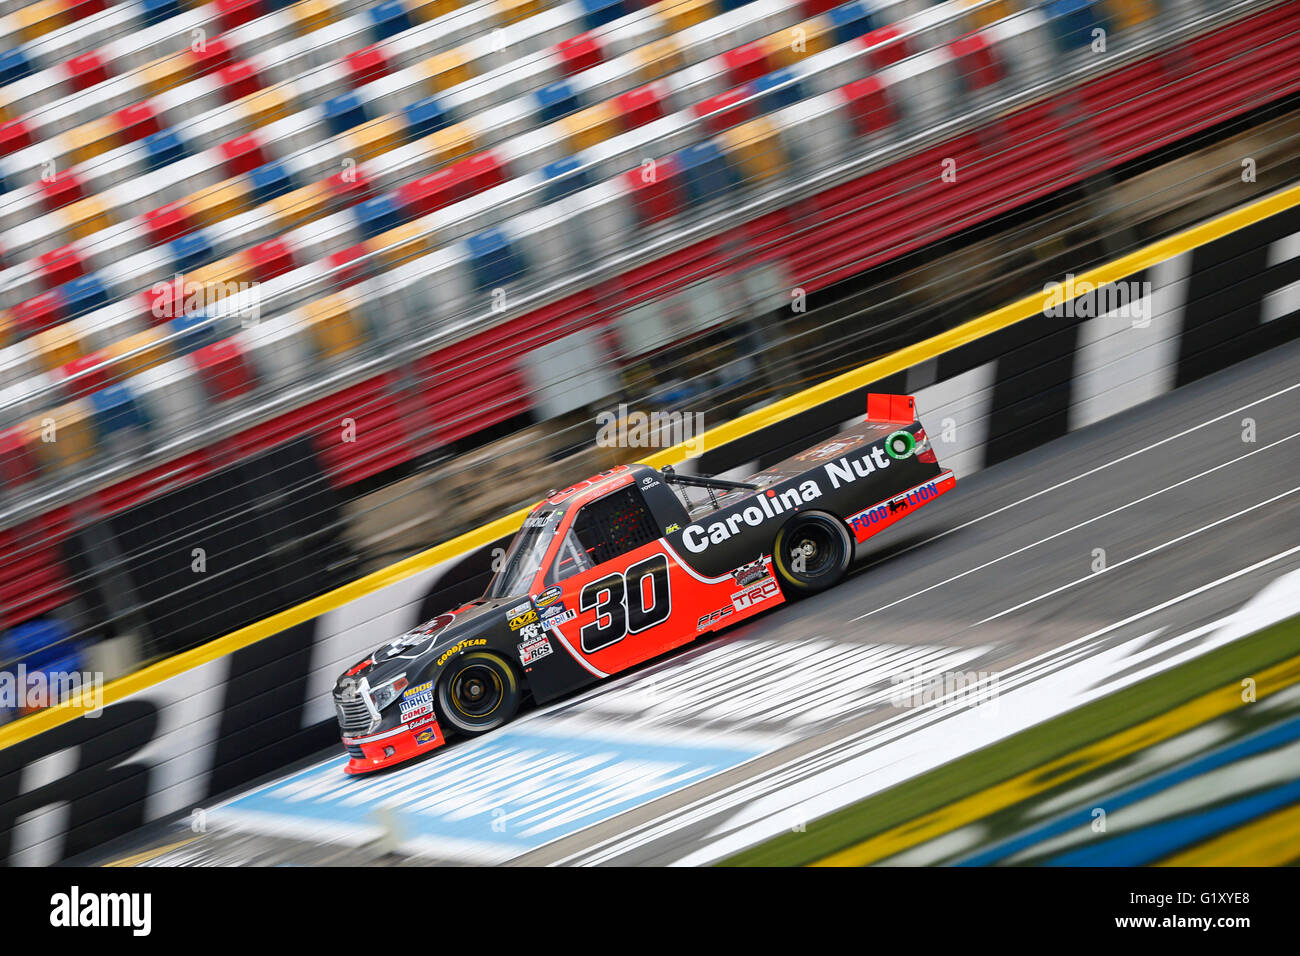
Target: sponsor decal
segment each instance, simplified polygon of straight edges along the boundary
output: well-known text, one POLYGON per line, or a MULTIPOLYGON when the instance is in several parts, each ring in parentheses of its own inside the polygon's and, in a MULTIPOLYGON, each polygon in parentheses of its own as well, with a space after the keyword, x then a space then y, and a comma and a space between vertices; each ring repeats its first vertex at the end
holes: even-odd
POLYGON ((697 621, 697 631, 705 629, 714 625, 719 621, 734 613, 735 608, 732 606, 727 606, 702 616, 697 621))
POLYGON ((733 570, 731 573, 736 584, 740 586, 744 586, 754 583, 767 576, 769 572, 765 559, 759 558, 758 560, 733 570))
POLYGON ((545 608, 555 603, 562 596, 562 587, 555 585, 546 589, 538 595, 533 598, 534 605, 539 608, 545 608))
POLYGON ((437 661, 438 666, 444 664, 449 658, 462 651, 472 647, 477 647, 486 645, 486 639, 468 639, 461 641, 444 651, 437 661))
POLYGON ((737 612, 742 611, 778 595, 779 591, 776 581, 770 578, 765 581, 756 584, 751 587, 732 595, 733 606, 737 612))
POLYGON ((512 618, 522 615, 529 610, 531 606, 530 602, 526 601, 511 608, 507 611, 507 617, 512 618))
POLYGON ((537 622, 538 616, 536 610, 530 608, 524 612, 510 618, 509 623, 510 630, 515 631, 529 624, 537 622))
POLYGON ((540 626, 544 629, 554 629, 571 620, 576 616, 576 612, 561 605, 556 605, 552 609, 548 609, 551 613, 544 615, 540 626))
POLYGON ((522 523, 522 528, 543 528, 556 512, 552 511, 543 511, 527 516, 522 523))
POLYGON ((418 701, 402 702, 400 710, 400 723, 411 724, 417 722, 433 713, 432 694, 418 701))
POLYGON ((852 517, 849 522, 851 528, 856 531, 865 529, 888 519, 909 508, 918 506, 938 495, 936 483, 930 482, 907 493, 852 517))
POLYGON ((549 640, 543 633, 522 641, 518 646, 518 652, 522 665, 528 666, 552 653, 552 648, 549 640))
POLYGON ((681 529, 679 523, 673 523, 665 528, 665 534, 671 534, 681 529))
POLYGON ((407 724, 415 722, 433 712, 433 697, 432 682, 428 681, 406 690, 400 702, 400 722, 407 724))
POLYGON ((432 726, 417 734, 415 739, 418 745, 423 745, 435 741, 437 737, 437 730, 436 726, 432 726))
POLYGON ((774 489, 756 496, 756 504, 751 504, 723 519, 711 522, 706 526, 695 524, 688 525, 683 533, 683 545, 693 553, 701 553, 713 544, 721 544, 740 532, 742 526, 757 527, 778 515, 820 498, 823 493, 817 482, 812 479, 806 479, 778 494, 774 489))

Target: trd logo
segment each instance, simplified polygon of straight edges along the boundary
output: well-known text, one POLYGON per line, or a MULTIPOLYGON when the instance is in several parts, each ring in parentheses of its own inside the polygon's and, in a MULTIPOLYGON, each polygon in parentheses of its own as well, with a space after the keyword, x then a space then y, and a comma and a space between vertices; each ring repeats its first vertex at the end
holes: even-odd
POLYGON ((777 595, 779 591, 776 581, 772 579, 768 579, 732 596, 733 605, 736 611, 741 611, 777 595))

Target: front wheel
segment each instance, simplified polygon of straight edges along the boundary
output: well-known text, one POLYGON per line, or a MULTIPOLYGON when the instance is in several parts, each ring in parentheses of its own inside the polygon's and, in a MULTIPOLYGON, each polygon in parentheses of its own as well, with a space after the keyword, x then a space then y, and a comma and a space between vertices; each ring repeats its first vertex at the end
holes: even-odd
POLYGON ((853 541, 843 523, 831 516, 816 511, 797 515, 778 531, 773 548, 773 561, 783 588, 795 594, 811 594, 833 586, 845 575, 853 557, 853 541))
POLYGON ((439 715, 443 722, 462 734, 472 736, 493 730, 509 721, 518 710, 522 697, 519 680, 510 664, 494 654, 483 652, 470 652, 454 660, 443 674, 438 685, 437 696, 439 715))

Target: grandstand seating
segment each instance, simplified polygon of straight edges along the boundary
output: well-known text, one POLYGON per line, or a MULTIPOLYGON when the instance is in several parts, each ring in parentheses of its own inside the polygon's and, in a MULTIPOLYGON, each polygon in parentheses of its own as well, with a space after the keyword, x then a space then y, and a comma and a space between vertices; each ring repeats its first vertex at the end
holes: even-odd
MULTIPOLYGON (((1168 18, 1218 10, 1215 0, 946 0, 659 0, 383 0, 212 0, 0 0, 0 487, 16 496, 79 481, 106 514, 178 481, 365 409, 367 441, 320 451, 342 485, 529 409, 518 355, 611 315, 604 295, 575 281, 618 253, 637 254, 612 274, 619 310, 654 301, 716 268, 735 269, 715 233, 738 229, 755 261, 777 261, 806 288, 815 289, 1105 166, 1286 92, 1300 59, 1293 11, 1271 6, 1232 36, 1242 58, 1225 69, 1218 37, 1187 47, 1199 70, 1170 91, 1165 64, 1147 59, 1100 79, 1106 60, 1088 56, 1097 31, 1158 41, 1168 18), (1084 163, 1041 103, 1005 118, 998 142, 959 128, 973 107, 1029 91, 1075 69, 1090 107, 1111 113, 1084 163), (816 232, 774 207, 762 217, 728 220, 736 208, 798 193, 816 177, 870 151, 899 149, 892 164, 815 193, 816 232), (974 185, 952 195, 913 192, 953 156, 974 185), (395 400, 397 362, 411 362, 419 394, 395 400), (194 444, 195 429, 227 413, 240 418, 212 440, 194 444), (1206 91, 1231 82, 1235 96, 1206 111, 1206 91), (939 143, 904 151, 905 144, 954 123, 939 143), (1175 111, 1152 117, 1153 101, 1175 111)), ((54 509, 4 533, 26 550, 0 570, 7 625, 58 605, 64 587, 52 544, 71 517, 54 509)))

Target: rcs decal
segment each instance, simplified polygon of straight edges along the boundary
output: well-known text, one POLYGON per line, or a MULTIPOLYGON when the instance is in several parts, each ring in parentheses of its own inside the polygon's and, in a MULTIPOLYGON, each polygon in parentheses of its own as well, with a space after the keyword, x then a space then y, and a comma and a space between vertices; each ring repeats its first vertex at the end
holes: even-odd
POLYGON ((629 634, 636 634, 665 621, 670 616, 671 606, 667 560, 665 554, 656 554, 628 568, 625 572, 612 574, 592 582, 582 589, 579 607, 581 611, 596 610, 596 620, 580 628, 581 651, 590 654, 616 643, 629 634), (645 583, 647 578, 651 581, 650 596, 646 596, 645 583))

